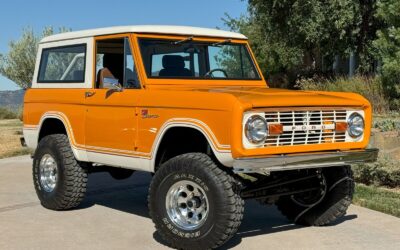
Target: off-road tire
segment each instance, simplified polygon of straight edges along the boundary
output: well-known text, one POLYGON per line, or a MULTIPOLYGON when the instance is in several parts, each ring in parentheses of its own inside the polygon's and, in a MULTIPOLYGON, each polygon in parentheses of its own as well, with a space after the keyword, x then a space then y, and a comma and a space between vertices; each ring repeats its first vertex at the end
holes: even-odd
POLYGON ((323 169, 322 174, 326 177, 327 188, 325 197, 317 204, 308 209, 297 204, 288 196, 282 197, 276 202, 278 208, 284 216, 298 224, 309 226, 323 226, 332 223, 341 217, 345 215, 348 208, 352 201, 354 190, 354 184, 352 171, 349 166, 344 166, 342 167, 332 167, 323 169))
POLYGON ((39 144, 35 152, 33 160, 33 180, 35 189, 38 197, 42 205, 46 208, 53 210, 64 210, 73 208, 78 206, 84 198, 88 176, 87 170, 76 160, 73 153, 67 136, 63 134, 52 134, 54 135, 49 135, 40 140, 39 144), (42 186, 40 180, 40 169, 39 165, 42 158, 46 153, 52 156, 57 164, 57 180, 54 189, 50 192, 46 192, 42 186))
POLYGON ((127 179, 131 177, 135 171, 133 170, 121 168, 119 168, 111 167, 113 168, 109 170, 109 174, 116 180, 122 180, 127 179))
POLYGON ((191 153, 178 156, 171 159, 164 163, 155 174, 151 183, 149 190, 148 203, 150 215, 155 225, 157 231, 169 246, 178 249, 211 249, 219 247, 231 238, 236 232, 242 221, 244 208, 244 202, 238 193, 238 187, 234 179, 228 174, 217 166, 207 155, 200 153, 191 153), (182 180, 188 180, 193 181, 203 187, 210 203, 207 217, 204 223, 200 228, 191 231, 182 229, 176 226, 170 219, 166 210, 166 194, 171 186, 182 180))

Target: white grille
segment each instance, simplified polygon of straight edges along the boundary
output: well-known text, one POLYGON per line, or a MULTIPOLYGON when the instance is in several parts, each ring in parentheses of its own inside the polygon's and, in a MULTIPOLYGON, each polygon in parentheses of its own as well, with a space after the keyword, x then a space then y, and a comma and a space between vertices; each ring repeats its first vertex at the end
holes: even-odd
POLYGON ((301 110, 299 111, 287 111, 265 112, 265 118, 268 124, 278 123, 283 125, 283 133, 280 135, 270 135, 266 138, 264 146, 266 147, 275 146, 290 146, 297 145, 320 144, 329 143, 346 142, 346 132, 335 132, 335 122, 346 122, 347 113, 346 110, 301 110))

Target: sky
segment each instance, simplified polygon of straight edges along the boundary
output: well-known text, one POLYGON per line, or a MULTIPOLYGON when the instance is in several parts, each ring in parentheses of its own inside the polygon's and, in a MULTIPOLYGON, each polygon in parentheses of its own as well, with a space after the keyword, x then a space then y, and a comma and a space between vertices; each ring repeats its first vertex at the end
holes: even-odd
MULTIPOLYGON (((55 28, 62 27, 70 28, 75 31, 85 29, 124 25, 162 24, 163 25, 183 25, 212 28, 220 27, 219 28, 225 29, 222 19, 226 13, 233 17, 238 17, 242 14, 246 14, 247 1, 237 0, 196 0, 198 1, 182 0, 104 0, 37 0, 33 1, 11 0, 2 1, 2 9, 0 17, 0 53, 7 53, 9 41, 16 40, 21 36, 23 28, 28 27, 33 28, 36 33, 41 33, 44 27, 51 26, 55 28)), ((0 90, 12 90, 19 89, 17 85, 4 77, 0 76, 0 90)))

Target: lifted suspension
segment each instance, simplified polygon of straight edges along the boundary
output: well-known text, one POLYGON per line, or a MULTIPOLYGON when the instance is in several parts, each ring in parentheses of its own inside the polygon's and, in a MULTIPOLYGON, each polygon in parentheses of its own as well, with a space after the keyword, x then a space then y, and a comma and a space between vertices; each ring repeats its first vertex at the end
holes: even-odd
POLYGON ((289 173, 281 176, 273 175, 258 179, 257 181, 248 184, 241 192, 241 197, 244 199, 270 199, 275 200, 282 196, 287 196, 310 192, 316 193, 317 194, 323 192, 324 181, 320 171, 316 170, 317 171, 310 172, 306 171, 289 173))

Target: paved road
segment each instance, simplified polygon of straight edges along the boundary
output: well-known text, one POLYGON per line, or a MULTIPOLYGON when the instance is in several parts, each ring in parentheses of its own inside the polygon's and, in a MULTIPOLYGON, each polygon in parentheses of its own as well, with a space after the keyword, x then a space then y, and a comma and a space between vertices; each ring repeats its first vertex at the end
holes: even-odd
MULTIPOLYGON (((143 173, 137 173, 127 180, 123 181, 115 181, 105 173, 97 173, 90 176, 87 198, 79 208, 71 211, 58 212, 47 210, 41 207, 36 197, 31 180, 31 160, 26 156, 0 160, 0 249, 160 249, 166 249, 156 232, 148 215, 146 204, 147 190, 151 175, 143 173)), ((273 207, 263 207, 254 202, 248 202, 243 223, 235 237, 227 244, 226 248, 243 249, 392 249, 400 249, 400 219, 374 211, 355 206, 350 207, 347 215, 340 222, 335 225, 320 228, 308 227, 301 227, 291 224, 273 207)))

